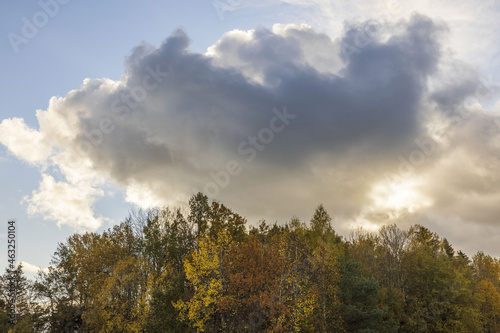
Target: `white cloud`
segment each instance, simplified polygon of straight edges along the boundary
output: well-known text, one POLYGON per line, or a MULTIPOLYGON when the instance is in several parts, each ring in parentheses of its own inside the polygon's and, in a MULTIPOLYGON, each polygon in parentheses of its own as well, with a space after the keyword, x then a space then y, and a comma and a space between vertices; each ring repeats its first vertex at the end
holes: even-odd
POLYGON ((92 205, 98 198, 103 196, 104 192, 89 185, 81 182, 77 186, 66 182, 57 182, 51 175, 43 174, 38 190, 34 190, 31 197, 27 197, 24 199, 28 204, 28 213, 33 214, 39 214, 43 216, 45 220, 54 220, 58 222, 58 225, 67 225, 79 230, 89 230, 94 231, 98 229, 106 218, 98 216, 97 218, 92 210, 92 205))
POLYGON ((154 190, 154 184, 131 183, 133 184, 128 185, 126 189, 126 201, 135 204, 141 208, 145 209, 157 207, 161 207, 163 205, 168 205, 173 203, 166 202, 165 198, 160 197, 155 193, 159 192, 154 190))
POLYGON ((0 143, 8 147, 11 153, 20 159, 32 163, 39 163, 45 161, 49 156, 51 152, 51 147, 44 142, 44 136, 39 132, 30 128, 25 124, 24 119, 18 118, 13 118, 9 119, 4 119, 0 124, 0 143))
POLYGON ((37 273, 40 271, 44 272, 48 272, 48 269, 37 266, 24 261, 20 261, 19 263, 21 263, 23 267, 23 271, 36 274, 37 273))

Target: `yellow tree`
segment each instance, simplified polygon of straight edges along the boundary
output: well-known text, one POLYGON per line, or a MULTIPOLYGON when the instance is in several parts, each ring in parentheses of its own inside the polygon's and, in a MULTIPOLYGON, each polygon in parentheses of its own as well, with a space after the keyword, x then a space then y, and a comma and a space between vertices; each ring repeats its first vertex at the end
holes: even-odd
POLYGON ((101 235, 90 233, 79 235, 75 234, 68 239, 68 247, 71 253, 70 260, 72 270, 76 272, 76 288, 80 296, 80 302, 83 306, 82 318, 85 329, 102 332, 110 332, 114 331, 129 332, 137 331, 130 324, 138 320, 144 310, 144 294, 147 278, 141 266, 139 257, 134 248, 136 240, 129 225, 121 224, 105 232, 101 235), (120 325, 119 330, 115 325, 120 325))
POLYGON ((480 305, 481 319, 485 332, 500 332, 500 260, 487 255, 482 252, 478 252, 473 258, 472 266, 474 270, 474 275, 476 279, 477 283, 476 287, 479 295, 480 305))
POLYGON ((94 310, 99 313, 104 323, 101 332, 137 332, 141 330, 146 320, 148 310, 145 277, 142 273, 145 267, 143 260, 138 259, 133 256, 126 256, 115 264, 110 274, 105 280, 100 293, 95 301, 94 310))
POLYGON ((317 306, 318 291, 311 279, 311 253, 306 232, 307 230, 305 224, 298 219, 294 217, 290 222, 281 238, 274 240, 280 242, 281 247, 280 251, 288 263, 281 275, 280 294, 290 312, 281 316, 275 324, 275 331, 291 332, 308 331, 312 330, 311 323, 314 310, 317 306))
POLYGON ((479 282, 478 287, 477 285, 480 301, 480 306, 481 318, 484 330, 484 332, 490 333, 491 332, 500 332, 500 294, 491 281, 486 279, 479 282))
POLYGON ((340 275, 338 258, 339 256, 339 250, 332 243, 320 242, 314 251, 311 259, 312 263, 312 280, 315 284, 318 290, 318 299, 317 318, 319 322, 315 325, 318 331, 325 332, 341 332, 344 325, 342 318, 340 300, 338 296, 339 291, 340 275))
POLYGON ((223 263, 226 258, 232 242, 230 237, 225 230, 221 230, 215 238, 207 237, 198 240, 198 249, 193 251, 188 259, 185 260, 184 267, 186 275, 190 285, 194 288, 194 295, 187 301, 181 300, 175 303, 175 307, 180 311, 181 319, 190 322, 192 326, 196 328, 199 333, 208 330, 224 329, 226 325, 226 321, 224 317, 218 316, 217 309, 217 303, 223 293, 225 274, 223 270, 223 263))

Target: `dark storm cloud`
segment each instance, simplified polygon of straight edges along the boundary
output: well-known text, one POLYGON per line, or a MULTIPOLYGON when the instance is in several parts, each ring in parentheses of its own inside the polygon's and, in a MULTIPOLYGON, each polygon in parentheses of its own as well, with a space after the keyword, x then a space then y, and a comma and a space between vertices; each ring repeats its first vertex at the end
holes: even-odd
MULTIPOLYGON (((251 41, 225 41, 216 48, 218 56, 231 58, 236 62, 250 66, 263 73, 262 83, 249 80, 235 67, 214 65, 212 59, 201 54, 192 53, 188 50, 189 40, 184 31, 178 30, 157 49, 146 45, 136 48, 127 60, 125 82, 114 94, 120 96, 130 94, 134 87, 142 86, 144 78, 154 69, 168 74, 157 88, 149 92, 146 99, 133 108, 121 103, 125 113, 110 115, 118 126, 109 143, 117 150, 122 152, 124 145, 129 152, 129 159, 147 161, 150 168, 157 168, 159 160, 149 164, 150 158, 165 158, 164 163, 175 163, 167 157, 173 154, 180 158, 203 152, 232 153, 244 139, 256 133, 270 120, 273 108, 287 106, 289 113, 299 116, 297 121, 265 152, 259 156, 259 163, 286 163, 290 166, 303 162, 316 153, 342 153, 354 145, 368 144, 367 149, 384 150, 403 146, 413 139, 420 129, 417 119, 422 96, 426 89, 426 80, 435 70, 440 50, 436 37, 441 29, 426 18, 416 16, 402 33, 384 42, 375 39, 346 58, 344 68, 338 75, 320 72, 302 61, 303 51, 300 44, 292 38, 285 38, 266 29, 256 30, 251 41)), ((135 174, 147 165, 132 163, 131 170, 124 169, 123 162, 111 166, 116 174, 135 174)), ((362 27, 352 26, 340 43, 355 45, 354 37, 362 27)), ((96 113, 109 110, 93 109, 96 113)))

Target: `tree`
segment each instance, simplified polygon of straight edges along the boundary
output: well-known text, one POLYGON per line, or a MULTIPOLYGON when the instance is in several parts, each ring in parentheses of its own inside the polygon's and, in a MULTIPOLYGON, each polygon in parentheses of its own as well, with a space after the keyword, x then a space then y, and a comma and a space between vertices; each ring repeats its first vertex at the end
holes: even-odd
POLYGON ((317 302, 318 291, 311 280, 311 249, 308 241, 306 224, 294 216, 289 223, 288 227, 282 235, 280 239, 282 246, 282 252, 288 262, 288 268, 282 275, 281 292, 290 311, 289 315, 282 318, 278 323, 277 327, 289 332, 297 332, 302 330, 309 331, 312 329, 312 321, 313 315, 317 302))
POLYGON ((228 233, 229 237, 233 240, 237 242, 241 242, 245 237, 245 228, 246 220, 238 214, 233 211, 222 204, 214 201, 211 205, 210 210, 210 225, 208 233, 209 237, 215 237, 223 230, 228 233))
POLYGON ((339 297, 340 271, 338 257, 343 251, 341 244, 341 238, 336 235, 331 223, 331 218, 322 205, 318 205, 310 222, 310 228, 307 232, 312 253, 310 255, 310 280, 317 290, 318 298, 318 303, 314 311, 314 330, 320 332, 340 332, 344 326, 341 313, 341 306, 339 297))
POLYGON ((285 225, 267 225, 264 221, 246 231, 244 218, 218 202, 209 202, 207 197, 200 193, 190 199, 190 211, 186 218, 179 209, 153 209, 140 213, 101 233, 74 234, 58 246, 48 269, 40 272, 34 283, 25 278, 21 264, 13 271, 17 298, 18 322, 14 327, 7 322, 7 293, 10 286, 7 274, 0 276, 0 332, 163 332, 346 332, 500 332, 500 261, 479 251, 471 260, 461 251, 456 251, 446 239, 418 224, 404 231, 393 225, 383 226, 377 234, 356 230, 348 242, 334 233, 331 218, 322 205, 317 207, 309 225, 294 217, 285 225))
POLYGON ((360 263, 352 259, 348 259, 341 255, 340 262, 342 275, 341 275, 339 296, 342 303, 342 313, 346 331, 351 332, 367 333, 372 332, 391 332, 396 331, 393 322, 384 320, 387 314, 387 307, 380 306, 379 283, 373 278, 366 278, 363 273, 360 263))
POLYGON ((35 302, 32 290, 32 283, 25 277, 22 264, 20 261, 14 270, 9 270, 6 269, 4 275, 0 277, 0 290, 2 302, 1 303, 3 315, 1 317, 3 320, 0 325, 4 330, 12 329, 13 332, 30 332, 35 322, 40 311, 39 305, 35 302), (9 310, 7 301, 10 297, 9 294, 13 289, 15 293, 15 325, 10 324, 10 318, 8 315, 9 310))
POLYGON ((481 321, 485 332, 496 332, 500 331, 500 261, 480 251, 473 258, 472 264, 474 275, 476 282, 476 288, 478 292, 481 316, 481 321))
POLYGON ((146 293, 146 285, 143 274, 145 266, 143 262, 133 256, 127 256, 116 262, 110 275, 106 278, 99 294, 96 298, 93 305, 93 313, 99 312, 101 322, 100 332, 137 332, 141 330, 145 323, 147 314, 146 293))
POLYGON ((208 227, 208 222, 210 213, 210 209, 207 196, 200 192, 195 195, 189 200, 190 213, 188 217, 189 222, 196 226, 196 238, 198 238, 205 233, 208 227))
POLYGON ((142 251, 147 263, 149 272, 148 281, 148 292, 151 297, 148 317, 144 327, 147 332, 158 332, 164 327, 169 327, 171 332, 185 332, 189 330, 187 325, 178 320, 179 312, 173 305, 185 296, 188 291, 187 280, 184 270, 184 261, 187 256, 195 247, 195 237, 193 229, 179 210, 173 211, 165 209, 150 211, 143 229, 142 251))
POLYGON ((489 333, 496 332, 500 332, 500 293, 490 280, 485 279, 479 282, 478 287, 477 285, 480 301, 480 306, 481 318, 482 326, 485 332, 489 333))
POLYGON ((316 315, 315 331, 322 332, 341 332, 344 327, 344 323, 342 317, 341 301, 339 297, 340 279, 340 270, 338 258, 339 258, 341 251, 335 244, 325 242, 321 242, 316 247, 312 255, 311 262, 311 280, 317 289, 318 295, 318 305, 315 311, 316 315))
POLYGON ((486 280, 490 280, 496 287, 500 287, 500 260, 497 259, 485 254, 481 251, 473 256, 472 265, 474 271, 474 275, 477 281, 486 280))
POLYGON ((41 318, 39 319, 38 326, 52 331, 63 332, 82 332, 83 328, 82 316, 83 310, 83 306, 82 295, 78 293, 75 267, 71 264, 72 250, 65 244, 60 243, 57 250, 54 254, 47 272, 39 271, 37 280, 34 285, 34 292, 43 309, 41 318))
POLYGON ((280 252, 279 244, 274 243, 264 247, 259 240, 257 235, 253 235, 241 244, 234 244, 224 264, 227 275, 227 287, 218 303, 218 309, 228 320, 227 332, 258 332, 271 331, 274 324, 278 322, 280 317, 289 312, 285 303, 279 294, 282 271, 286 268, 287 262, 280 252))
POLYGON ((312 233, 319 235, 323 235, 329 232, 334 231, 331 224, 331 220, 332 220, 330 216, 324 208, 324 207, 321 203, 316 209, 310 223, 312 233))
POLYGON ((424 330, 436 332, 480 332, 479 312, 477 305, 477 299, 473 292, 474 281, 472 275, 459 259, 450 256, 445 251, 441 251, 443 243, 436 234, 421 226, 417 226, 411 229, 410 247, 403 264, 406 273, 405 278, 405 315, 400 326, 407 331, 420 331, 424 330))
POLYGON ((227 232, 223 230, 215 238, 207 237, 198 240, 198 249, 193 251, 189 257, 185 260, 184 266, 187 278, 190 284, 195 290, 194 294, 188 301, 180 300, 173 305, 180 311, 181 320, 190 322, 192 326, 200 332, 208 330, 218 330, 223 329, 227 326, 226 319, 217 315, 217 304, 223 293, 226 275, 223 269, 225 260, 231 245, 232 241, 227 232))

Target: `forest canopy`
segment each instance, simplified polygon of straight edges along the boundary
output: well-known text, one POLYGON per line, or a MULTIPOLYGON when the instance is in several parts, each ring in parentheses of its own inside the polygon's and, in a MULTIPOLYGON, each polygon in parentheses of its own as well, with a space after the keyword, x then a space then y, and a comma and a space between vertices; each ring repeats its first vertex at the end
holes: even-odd
POLYGON ((21 264, 14 272, 17 280, 17 324, 9 324, 6 295, 8 287, 7 272, 0 279, 0 332, 364 332, 500 332, 500 260, 479 251, 470 258, 463 252, 455 250, 447 240, 424 226, 417 224, 404 231, 395 225, 382 226, 376 234, 358 230, 346 238, 336 234, 332 219, 321 204, 317 207, 310 221, 302 221, 294 217, 285 225, 269 224, 262 220, 258 226, 248 226, 246 219, 219 202, 210 200, 201 192, 190 198, 188 211, 170 208, 152 209, 134 214, 102 233, 76 233, 58 245, 47 271, 40 271, 34 281, 25 278, 21 264))

